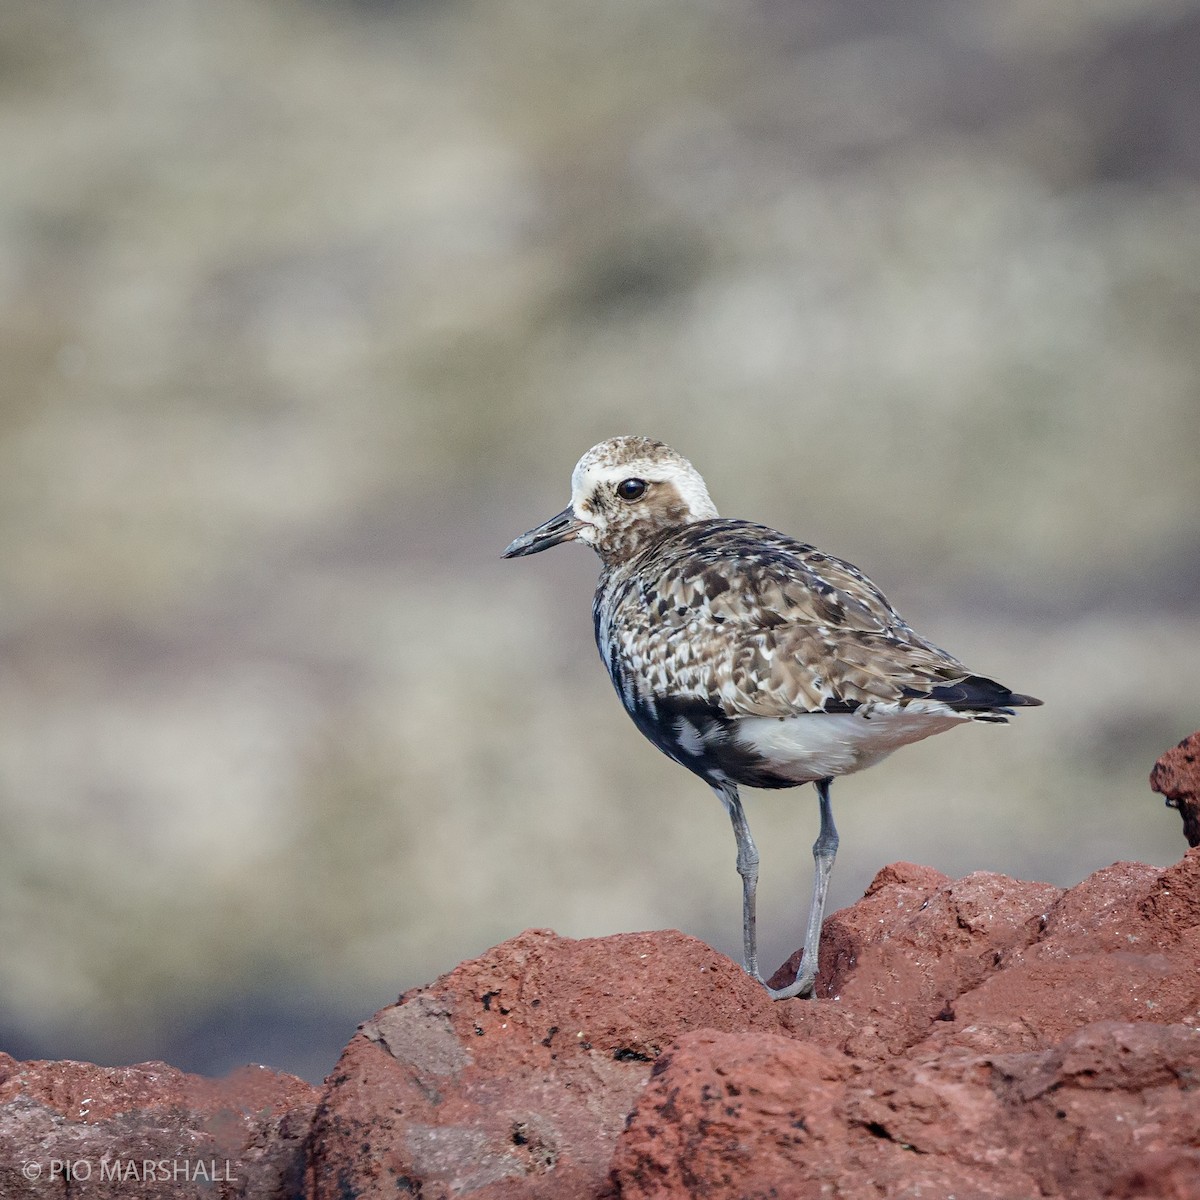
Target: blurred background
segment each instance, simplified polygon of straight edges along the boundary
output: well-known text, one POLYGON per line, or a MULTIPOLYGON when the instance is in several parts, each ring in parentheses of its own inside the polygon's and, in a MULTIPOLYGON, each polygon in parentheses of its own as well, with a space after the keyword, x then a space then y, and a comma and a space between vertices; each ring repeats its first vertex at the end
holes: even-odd
MULTIPOLYGON (((696 462, 723 514, 763 520, 861 565, 919 630, 984 672, 1047 701, 1008 727, 970 728, 913 747, 833 789, 842 842, 831 906, 853 902, 887 861, 913 859, 958 876, 979 868, 1068 885, 1119 858, 1167 865, 1185 851, 1180 823, 1145 782, 1156 756, 1200 725, 1200 7, 1192 0, 759 0, 732 6, 704 0, 423 0, 25 0, 0 6, 0 1044, 18 1057, 167 1061, 212 1073, 252 1059, 320 1080, 359 1021, 399 994, 531 925, 578 937, 674 926, 739 956, 740 892, 728 820, 706 787, 639 737, 612 693, 591 640, 594 557, 580 546, 504 563, 506 542, 566 504, 571 466, 597 440, 633 431, 666 440, 696 462)), ((808 789, 748 795, 763 857, 760 924, 768 969, 802 941, 817 807, 808 789)))

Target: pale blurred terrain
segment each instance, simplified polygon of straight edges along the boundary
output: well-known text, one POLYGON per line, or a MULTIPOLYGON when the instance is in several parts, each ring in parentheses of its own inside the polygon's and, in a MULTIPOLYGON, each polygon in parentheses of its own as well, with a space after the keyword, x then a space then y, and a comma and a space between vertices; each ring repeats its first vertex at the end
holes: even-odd
MULTIPOLYGON (((918 629, 980 670, 1047 701, 1006 728, 971 728, 929 741, 833 788, 842 843, 831 904, 852 902, 884 863, 909 858, 957 875, 982 868, 1067 885, 1119 858, 1169 864, 1185 850, 1180 824, 1145 784, 1155 758, 1200 722, 1200 4, 1181 0, 843 0, 337 3, 332 0, 17 0, 0 10, 0 1048, 22 1056, 169 1061, 209 1072, 254 1059, 320 1079, 359 1020, 398 994, 530 925, 576 936, 675 926, 738 955, 740 895, 728 822, 706 787, 641 740, 611 693, 590 637, 593 556, 579 546, 512 563, 498 558, 508 540, 564 506, 573 462, 598 439, 630 431, 665 439, 697 463, 723 513, 767 521, 863 566, 918 629)), ((748 796, 764 863, 759 922, 770 967, 800 942, 817 817, 811 788, 748 796)))

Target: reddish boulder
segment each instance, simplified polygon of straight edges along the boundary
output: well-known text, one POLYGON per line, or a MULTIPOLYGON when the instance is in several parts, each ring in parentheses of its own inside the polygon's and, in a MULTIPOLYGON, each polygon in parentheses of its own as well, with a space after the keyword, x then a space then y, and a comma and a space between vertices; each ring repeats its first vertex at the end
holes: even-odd
POLYGON ((621 1200, 702 1197, 712 1200, 770 1197, 876 1200, 879 1196, 965 1196, 1006 1200, 1038 1196, 1092 1200, 1106 1195, 1195 1199, 1200 1193, 1200 1149, 1193 1081, 1200 1077, 1200 1031, 1193 1027, 1108 1022, 1083 1028, 1046 1052, 996 1056, 961 1053, 866 1065, 819 1048, 777 1037, 700 1032, 685 1035, 660 1059, 617 1148, 611 1178, 621 1200))
POLYGON ((326 1090, 310 1139, 309 1195, 315 1199, 393 1195, 563 1198, 813 1196, 1131 1197, 1200 1200, 1200 1130, 1194 1093, 1200 1076, 1200 849, 1168 869, 1116 863, 1069 890, 981 873, 957 880, 902 863, 882 870, 863 899, 827 922, 818 1000, 773 1004, 735 965, 678 932, 575 941, 536 931, 507 942, 378 1014, 349 1045, 326 1090))
POLYGON ((320 1094, 299 1080, 254 1068, 218 1083, 155 1064, 113 1069, 74 1063, 18 1063, 0 1054, 0 1197, 220 1197, 224 1200, 357 1200, 396 1195, 484 1200, 681 1200, 685 1197, 930 1197, 1200 1200, 1200 847, 1166 870, 1125 862, 1106 867, 1069 890, 979 872, 956 881, 929 869, 900 863, 881 871, 862 900, 826 921, 817 999, 776 1004, 734 964, 694 939, 671 931, 572 941, 545 931, 526 932, 400 999, 360 1027, 320 1094))
POLYGON ((821 1188, 836 1186, 845 1166, 846 1132, 841 1112, 849 1078, 856 1072, 853 1061, 834 1051, 777 1035, 702 1031, 685 1034, 656 1062, 652 1076, 617 1147, 612 1175, 615 1192, 622 1197, 788 1197, 821 1194, 821 1188))
POLYGON ((267 1200, 288 1200, 299 1192, 303 1173, 303 1145, 319 1091, 297 1078, 252 1066, 219 1081, 186 1074, 159 1062, 114 1069, 73 1062, 18 1062, 0 1053, 0 1196, 6 1199, 61 1197, 83 1200, 137 1196, 149 1200, 183 1200, 233 1196, 267 1200))
POLYGON ((1178 809, 1183 820, 1184 834, 1190 846, 1200 846, 1200 732, 1192 734, 1160 757, 1150 775, 1150 787, 1165 797, 1167 806, 1178 809))
POLYGON ((572 941, 546 931, 528 931, 402 998, 360 1027, 331 1076, 312 1130, 308 1188, 314 1200, 419 1194, 426 1200, 452 1196, 579 1198, 596 1196, 605 1183, 616 1141, 657 1056, 677 1037, 696 1029, 777 1031, 777 1006, 734 964, 695 939, 671 931, 572 941))
POLYGON ((1200 850, 1168 869, 1116 863, 1068 891, 979 874, 955 882, 903 863, 883 870, 860 903, 829 918, 820 993, 837 997, 781 1006, 784 1030, 807 1043, 799 1055, 778 1038, 686 1034, 659 1061, 613 1157, 613 1189, 623 1197, 817 1197, 940 1196, 1200 1199, 1200 1128, 1194 1092, 1200 1079, 1200 850))
POLYGON ((1002 969, 953 1004, 956 1023, 988 1030, 990 1048, 1028 1048, 1052 1044, 1082 1025, 1097 1021, 1199 1022, 1200 1016, 1200 852, 1193 851, 1167 870, 1127 863, 1116 864, 1090 876, 1048 909, 1036 940, 1010 954, 1002 969))
MULTIPOLYGON (((1023 882, 988 873, 977 873, 955 881, 927 868, 899 862, 880 871, 860 902, 831 916, 825 926, 817 995, 838 1001, 842 1010, 866 1017, 877 1044, 868 1046, 861 1036, 840 1045, 847 1052, 870 1057, 900 1053, 936 1028, 936 1022, 954 1020, 954 1002, 998 970, 1012 953, 1037 939, 1039 920, 1062 895, 1062 890, 1047 884, 1023 882)), ((810 1036, 826 1005, 789 1006, 784 1018, 795 1036, 810 1036)))

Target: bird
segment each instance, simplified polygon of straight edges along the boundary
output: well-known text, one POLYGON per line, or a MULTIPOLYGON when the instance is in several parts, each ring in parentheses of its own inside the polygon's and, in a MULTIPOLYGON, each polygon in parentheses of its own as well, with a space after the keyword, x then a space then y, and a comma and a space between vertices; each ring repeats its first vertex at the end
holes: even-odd
POLYGON ((720 517, 701 475, 687 459, 657 439, 622 435, 602 442, 583 454, 572 472, 570 503, 564 510, 513 540, 502 557, 525 557, 573 540, 592 547, 602 564, 592 607, 596 643, 614 688, 637 728, 660 750, 708 783, 728 813, 737 843, 736 867, 742 882, 743 966, 777 1001, 814 994, 826 897, 838 847, 829 791, 834 779, 874 765, 902 746, 969 722, 1005 723, 1017 708, 1042 704, 969 669, 961 661, 914 632, 862 570, 763 524, 720 517), (800 964, 791 983, 773 989, 758 967, 756 901, 760 859, 738 788, 786 789, 809 783, 816 787, 820 824, 813 850, 813 887, 800 964))

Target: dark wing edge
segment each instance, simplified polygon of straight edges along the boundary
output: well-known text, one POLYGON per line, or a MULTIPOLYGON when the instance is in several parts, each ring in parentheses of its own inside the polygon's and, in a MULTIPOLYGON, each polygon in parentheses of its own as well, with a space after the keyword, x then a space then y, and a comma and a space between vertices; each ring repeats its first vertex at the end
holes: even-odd
POLYGON ((926 691, 910 688, 905 688, 905 696, 911 699, 930 699, 938 701, 957 711, 973 713, 978 720, 1002 723, 1015 714, 1014 708, 1041 706, 1043 701, 1034 697, 1017 693, 989 678, 976 675, 970 675, 954 683, 936 686, 926 691))

